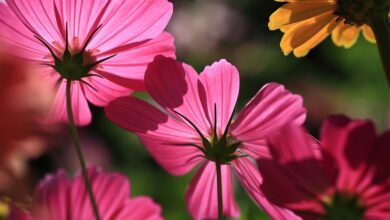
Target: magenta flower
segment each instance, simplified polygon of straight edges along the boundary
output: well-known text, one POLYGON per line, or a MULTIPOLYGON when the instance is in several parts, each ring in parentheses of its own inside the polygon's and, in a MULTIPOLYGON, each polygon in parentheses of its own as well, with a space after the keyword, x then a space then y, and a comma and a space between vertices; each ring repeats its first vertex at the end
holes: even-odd
POLYGON ((67 80, 72 80, 72 104, 76 125, 88 125, 91 120, 91 114, 87 100, 97 106, 104 106, 110 101, 118 97, 130 94, 134 90, 142 90, 144 74, 147 64, 152 61, 155 55, 160 54, 174 57, 173 37, 167 33, 163 32, 172 14, 172 4, 165 0, 86 0, 82 1, 62 0, 7 0, 6 3, 0 3, 0 39, 17 47, 16 54, 40 64, 39 72, 42 79, 42 85, 53 86, 57 87, 57 94, 54 99, 52 109, 48 116, 47 122, 68 121, 65 100, 65 87, 67 80))
POLYGON ((281 85, 274 83, 266 84, 234 120, 232 120, 239 90, 239 75, 237 69, 225 60, 221 60, 206 68, 199 76, 191 66, 158 55, 153 62, 149 65, 145 75, 145 83, 147 90, 154 100, 161 106, 162 111, 143 101, 132 97, 123 97, 113 101, 106 107, 106 116, 121 127, 137 134, 155 159, 169 172, 174 175, 183 175, 193 169, 196 165, 202 164, 191 182, 186 194, 186 200, 189 211, 195 219, 217 219, 217 193, 215 161, 218 157, 222 164, 221 172, 222 176, 223 210, 224 215, 234 217, 239 216, 239 210, 233 195, 232 180, 232 169, 236 172, 241 182, 250 194, 267 212, 277 219, 285 211, 269 204, 265 199, 259 189, 261 178, 255 166, 249 157, 256 158, 269 155, 265 137, 290 121, 300 124, 304 121, 306 112, 302 105, 301 97, 291 94, 281 85))
MULTIPOLYGON (((68 179, 64 171, 60 170, 54 175, 48 175, 41 182, 34 193, 31 213, 27 213, 16 208, 12 209, 8 220, 90 220, 95 218, 90 203, 82 176, 78 175, 71 180, 68 179)), ((88 171, 92 186, 97 202, 102 220, 120 220, 124 219, 129 220, 161 220, 161 207, 148 197, 144 196, 140 196, 133 198, 129 198, 130 194, 130 186, 128 180, 122 175, 117 173, 109 174, 103 173, 100 169, 90 168, 88 171)))
POLYGON ((304 219, 352 220, 373 219, 383 220, 390 219, 390 164, 388 158, 390 154, 390 130, 377 138, 373 123, 366 120, 351 120, 343 116, 335 116, 328 119, 324 124, 322 128, 320 145, 316 144, 312 138, 306 134, 302 128, 292 125, 283 129, 281 133, 270 140, 273 159, 259 159, 259 167, 264 179, 261 188, 269 199, 277 205, 290 209, 304 219))

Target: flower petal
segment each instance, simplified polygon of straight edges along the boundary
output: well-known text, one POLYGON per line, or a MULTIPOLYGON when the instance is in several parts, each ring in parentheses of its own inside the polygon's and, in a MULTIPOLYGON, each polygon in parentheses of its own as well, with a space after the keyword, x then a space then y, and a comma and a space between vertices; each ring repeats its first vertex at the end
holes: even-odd
POLYGON ((204 71, 199 75, 200 83, 198 87, 202 101, 204 109, 207 114, 210 125, 210 127, 214 127, 214 107, 216 108, 217 120, 217 131, 219 135, 222 135, 233 112, 237 99, 239 91, 239 74, 237 69, 232 65, 223 59, 218 62, 213 63, 211 66, 207 66, 204 71))
POLYGON ((390 217, 390 211, 388 207, 390 207, 390 193, 389 191, 390 183, 387 178, 387 181, 378 185, 371 185, 371 186, 368 191, 372 195, 367 195, 367 191, 363 194, 365 203, 364 203, 366 207, 369 207, 365 213, 364 212, 364 217, 367 219, 386 219, 390 217))
POLYGON ((359 35, 360 29, 355 25, 346 24, 342 22, 340 22, 332 32, 332 39, 334 43, 338 46, 341 46, 345 48, 349 48, 355 44, 357 40, 359 35))
POLYGON ((297 95, 294 95, 287 90, 282 85, 275 83, 271 83, 264 86, 247 105, 246 105, 232 125, 231 130, 231 134, 244 145, 242 149, 248 149, 253 152, 258 151, 258 156, 259 156, 268 150, 264 149, 264 139, 269 135, 276 131, 288 123, 293 122, 301 125, 304 121, 306 116, 306 111, 303 106, 303 102, 301 97, 297 95), (259 149, 251 149, 255 147, 259 149))
POLYGON ((188 143, 197 143, 201 144, 201 140, 192 128, 169 117, 165 114, 144 101, 131 97, 122 97, 111 102, 105 109, 107 118, 117 124, 121 127, 140 136, 143 143, 157 161, 173 175, 181 175, 190 171, 201 159, 197 157, 203 153, 193 146, 189 146, 188 143))
POLYGON ((29 0, 6 0, 8 5, 13 12, 24 25, 30 30, 31 36, 35 35, 40 37, 47 41, 50 44, 54 42, 60 43, 64 38, 65 29, 61 30, 57 23, 55 9, 55 1, 29 0))
POLYGON ((389 179, 390 175, 390 170, 388 169, 390 166, 390 160, 388 160, 388 155, 390 155, 390 131, 388 131, 379 137, 375 151, 375 155, 374 157, 372 166, 374 167, 375 171, 374 181, 373 182, 377 183, 381 183, 389 179))
MULTIPOLYGON (((88 125, 91 121, 91 113, 89 108, 88 103, 84 94, 82 86, 79 81, 74 81, 71 87, 71 94, 72 108, 75 124, 79 126, 83 126, 88 125)), ((58 88, 57 93, 55 97, 50 111, 48 115, 45 120, 45 123, 49 123, 68 122, 68 119, 66 103, 66 82, 67 81, 63 80, 58 88)))
POLYGON ((116 56, 106 61, 99 66, 97 70, 101 75, 116 83, 128 88, 135 90, 145 90, 144 79, 146 69, 148 64, 153 61, 154 57, 158 55, 175 58, 175 50, 173 42, 173 37, 168 33, 164 32, 152 40, 150 40, 129 44, 96 54, 98 59, 103 59, 114 54, 116 56))
MULTIPOLYGON (((218 207, 217 184, 216 170, 214 162, 206 161, 199 170, 193 178, 186 193, 186 199, 187 207, 189 211, 194 219, 216 219, 218 216, 218 207)), ((239 217, 239 209, 234 198, 233 190, 232 185, 232 177, 230 167, 229 165, 221 165, 221 174, 223 206, 223 215, 231 217, 239 217)))
POLYGON ((262 178, 259 173, 259 172, 251 161, 247 158, 240 158, 233 161, 233 165, 236 172, 238 176, 240 181, 253 200, 273 219, 282 220, 288 220, 301 219, 295 215, 290 211, 286 209, 281 208, 269 202, 269 201, 264 195, 260 188, 262 182, 262 178))
POLYGON ((70 208, 69 206, 68 195, 71 185, 64 171, 60 170, 54 175, 47 175, 43 181, 39 185, 37 189, 34 194, 33 200, 32 215, 34 219, 51 220, 49 219, 68 220, 68 212, 70 208))
MULTIPOLYGON (((309 135, 303 128, 295 124, 289 124, 280 129, 281 130, 277 134, 273 135, 268 139, 271 153, 272 151, 273 161, 269 162, 263 162, 268 164, 268 169, 282 169, 281 173, 285 173, 286 177, 290 179, 290 189, 285 188, 292 191, 296 190, 308 197, 314 198, 326 190, 331 182, 327 178, 326 172, 322 167, 322 162, 320 157, 319 144, 314 145, 314 138, 309 135)), ((260 164, 260 171, 263 168, 260 164)), ((280 190, 276 187, 275 191, 280 190)), ((272 183, 268 186, 272 187, 272 183)), ((284 194, 288 196, 292 194, 284 194)))
MULTIPOLYGON (((88 168, 88 174, 96 200, 102 219, 111 219, 120 211, 130 195, 130 188, 129 183, 125 177, 117 173, 111 174, 106 174, 96 168, 88 168)), ((70 191, 70 203, 72 207, 70 214, 71 215, 70 219, 93 219, 94 217, 89 197, 86 189, 84 179, 80 173, 73 179, 70 191)))
POLYGON ((107 78, 111 76, 107 73, 103 72, 96 72, 103 77, 92 76, 94 77, 87 77, 84 81, 88 82, 90 86, 84 84, 85 95, 89 101, 95 105, 100 107, 105 106, 111 101, 118 97, 129 95, 133 91, 130 89, 119 85, 110 79, 118 80, 122 80, 118 77, 107 78))
POLYGON ((370 43, 375 43, 376 41, 374 34, 370 26, 366 25, 363 25, 362 27, 363 35, 367 41, 372 42, 370 43))
POLYGON ((118 1, 112 1, 109 6, 101 21, 102 27, 97 35, 91 43, 90 48, 96 48, 103 52, 126 44, 133 43, 150 39, 157 37, 165 28, 172 14, 173 8, 172 4, 166 0, 122 0, 118 1))
POLYGON ((161 215, 161 207, 148 197, 143 196, 139 196, 139 197, 129 199, 121 209, 119 213, 115 217, 115 219, 131 219, 138 220, 136 219, 149 220, 161 220, 163 219, 161 215))
POLYGON ((148 67, 145 76, 145 83, 147 90, 156 102, 169 111, 172 109, 188 118, 204 135, 209 134, 211 130, 200 99, 198 89, 198 75, 192 67, 184 63, 178 62, 173 59, 161 56, 157 56, 154 60, 148 67))
POLYGON ((176 142, 174 140, 170 141, 168 139, 165 141, 157 141, 149 137, 145 137, 145 135, 140 135, 141 140, 152 156, 158 163, 172 175, 177 176, 183 175, 187 173, 193 169, 200 162, 204 156, 202 152, 198 149, 188 144, 183 140, 181 143, 179 138, 176 142))
POLYGON ((373 150, 376 140, 375 128, 371 122, 363 120, 355 120, 353 121, 346 117, 341 115, 337 116, 333 116, 326 120, 322 127, 321 136, 322 150, 327 157, 324 157, 328 166, 332 165, 338 167, 338 173, 337 186, 341 189, 350 190, 354 190, 357 185, 363 183, 362 178, 364 178, 363 172, 365 171, 364 166, 368 166, 368 159, 372 156, 373 150))
POLYGON ((285 33, 281 41, 280 45, 285 55, 288 55, 293 50, 295 56, 300 57, 307 55, 310 49, 314 48, 316 46, 326 38, 332 31, 335 27, 337 23, 337 16, 334 15, 333 12, 328 12, 314 18, 301 23, 288 29, 285 33))
POLYGON ((59 0, 53 1, 33 0, 35 1, 27 0, 18 1, 12 0, 7 0, 7 2, 13 11, 25 26, 29 28, 33 34, 39 36, 51 44, 55 43, 61 46, 65 46, 66 33, 65 30, 68 25, 68 36, 70 40, 77 37, 82 46, 86 41, 102 22, 101 20, 106 11, 111 1, 95 1, 89 0, 81 1, 59 0))
POLYGON ((289 3, 285 4, 273 13, 270 17, 269 21, 268 26, 270 30, 275 30, 281 28, 282 26, 291 24, 315 17, 323 13, 327 12, 332 11, 336 8, 335 4, 327 2, 313 2, 297 3, 289 3))
POLYGON ((18 51, 18 55, 28 59, 34 60, 38 60, 48 54, 48 50, 34 38, 34 34, 30 30, 24 26, 5 3, 0 3, 0 39, 5 42, 17 47, 18 51))

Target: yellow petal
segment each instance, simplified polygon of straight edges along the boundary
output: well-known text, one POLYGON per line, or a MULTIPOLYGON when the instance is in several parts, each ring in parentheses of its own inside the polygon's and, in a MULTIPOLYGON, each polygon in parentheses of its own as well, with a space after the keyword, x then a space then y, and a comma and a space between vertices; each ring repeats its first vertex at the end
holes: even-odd
POLYGON ((372 42, 370 43, 375 43, 376 41, 374 34, 370 26, 366 25, 363 25, 362 27, 363 35, 367 41, 372 42))
POLYGON ((300 3, 288 3, 284 5, 274 12, 270 17, 269 21, 268 26, 270 30, 275 30, 287 25, 302 21, 308 19, 315 17, 319 15, 330 11, 334 11, 337 5, 332 3, 311 2, 302 4, 300 3))
POLYGON ((294 54, 298 57, 305 56, 308 52, 311 49, 317 45, 328 36, 330 32, 334 29, 337 17, 331 12, 320 15, 313 19, 308 20, 300 24, 289 29, 284 35, 281 41, 280 45, 285 55, 287 55, 294 50, 294 54))
POLYGON ((332 33, 332 39, 334 43, 338 46, 346 48, 350 48, 353 44, 355 44, 358 38, 360 29, 358 26, 354 25, 346 24, 343 22, 339 22, 339 23, 332 33))

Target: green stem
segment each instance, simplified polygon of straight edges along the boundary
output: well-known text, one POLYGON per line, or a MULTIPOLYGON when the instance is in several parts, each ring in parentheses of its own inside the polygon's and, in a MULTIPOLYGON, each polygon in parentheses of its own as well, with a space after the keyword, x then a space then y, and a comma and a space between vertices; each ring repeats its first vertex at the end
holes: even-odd
POLYGON ((217 187, 218 203, 218 220, 223 220, 223 205, 222 198, 223 200, 222 189, 221 172, 221 164, 219 160, 216 160, 215 164, 216 166, 217 183, 217 187))
POLYGON ((71 134, 73 142, 76 148, 77 155, 82 169, 82 173, 87 190, 93 209, 96 220, 100 220, 101 219, 99 213, 98 207, 93 193, 90 181, 89 181, 87 169, 86 165, 81 148, 79 139, 76 127, 74 121, 71 99, 71 86, 72 82, 71 80, 67 80, 66 87, 66 100, 67 112, 69 120, 69 125, 71 130, 71 134))
POLYGON ((387 79, 389 85, 390 87, 390 26, 388 14, 388 10, 374 10, 371 14, 368 21, 374 33, 376 40, 382 63, 387 79))

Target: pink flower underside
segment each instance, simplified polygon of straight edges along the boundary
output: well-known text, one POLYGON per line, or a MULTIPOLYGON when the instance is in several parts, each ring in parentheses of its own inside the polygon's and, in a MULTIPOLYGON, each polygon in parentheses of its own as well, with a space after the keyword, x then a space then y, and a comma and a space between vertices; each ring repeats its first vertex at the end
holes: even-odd
MULTIPOLYGON (((323 213, 322 207, 317 201, 329 192, 338 191, 354 193, 358 194, 369 209, 365 213, 366 219, 386 219, 390 217, 390 212, 388 211, 390 194, 390 172, 383 168, 390 165, 388 161, 383 155, 389 155, 390 132, 385 133, 378 141, 376 137, 375 130, 371 122, 360 120, 353 121, 343 116, 334 116, 327 120, 322 127, 321 140, 322 156, 318 157, 318 149, 310 143, 312 141, 303 129, 296 126, 285 127, 280 134, 271 139, 271 150, 275 159, 259 159, 260 170, 264 177, 264 181, 261 187, 268 198, 273 202, 283 207, 287 207, 297 211, 316 213, 323 213)), ((305 220, 309 217, 303 215, 305 220)))
POLYGON ((258 160, 260 172, 263 176, 264 180, 261 187, 267 197, 274 203, 283 207, 287 207, 296 210, 314 210, 321 213, 321 208, 314 200, 325 192, 328 188, 330 183, 326 177, 326 173, 323 169, 318 157, 318 146, 313 146, 312 138, 305 133, 302 128, 296 125, 287 125, 280 130, 280 133, 273 135, 269 140, 274 161, 268 158, 262 158, 258 160), (298 190, 297 185, 301 187, 298 190))
MULTIPOLYGON (((219 61, 208 67, 199 76, 192 67, 165 57, 159 56, 148 67, 145 77, 145 85, 152 98, 164 109, 162 111, 141 100, 131 97, 123 97, 111 102, 105 109, 107 118, 125 129, 138 134, 146 147, 154 158, 169 172, 174 175, 182 175, 193 169, 201 160, 202 152, 188 143, 202 145, 200 138, 196 131, 179 116, 175 111, 182 114, 195 124, 206 137, 211 136, 214 120, 214 106, 216 106, 217 118, 217 130, 219 134, 223 132, 235 106, 239 88, 239 78, 237 69, 225 60, 219 61)), ((245 127, 241 123, 245 122, 245 114, 253 118, 253 113, 263 120, 256 120, 262 125, 270 127, 274 123, 277 127, 272 129, 259 126, 255 126, 258 131, 273 131, 282 125, 278 121, 303 123, 305 116, 305 110, 302 106, 301 98, 286 91, 283 86, 273 83, 265 86, 245 108, 239 116, 240 120, 234 122, 235 132, 240 135, 235 136, 239 141, 241 137, 249 137, 242 150, 257 157, 268 155, 269 153, 263 136, 256 135, 257 139, 246 131, 241 132, 245 127), (276 117, 277 121, 274 121, 268 117, 276 117), (285 100, 286 104, 277 100, 279 99, 285 100), (263 105, 261 98, 266 101, 263 105)), ((190 212, 196 217, 215 215, 216 210, 201 208, 198 203, 197 207, 189 205, 190 212)), ((210 184, 215 176, 199 171, 190 187, 197 189, 197 182, 202 183, 201 178, 210 184)), ((225 197, 233 200, 228 202, 230 210, 225 210, 231 217, 238 214, 233 196, 228 193, 233 190, 228 189, 225 197)), ((188 202, 197 200, 196 193, 189 193, 186 198, 188 202)), ((203 201, 208 201, 205 206, 216 206, 210 202, 216 199, 207 197, 203 201)), ((204 165, 200 170, 209 170, 204 165)), ((265 203, 265 198, 259 200, 265 203)), ((248 189, 249 194, 254 190, 248 189)), ((232 181, 228 181, 229 187, 232 181)), ((259 198, 263 195, 259 193, 259 198)))
MULTIPOLYGON (((31 215, 24 213, 17 209, 13 209, 9 220, 25 220, 29 219, 42 220, 89 220, 94 218, 94 217, 82 176, 79 174, 72 180, 68 180, 64 171, 60 171, 53 176, 48 176, 41 182, 34 195, 31 215)), ((95 168, 89 168, 89 175, 102 219, 107 220, 135 219, 158 220, 162 219, 160 206, 154 203, 150 198, 141 196, 129 199, 130 193, 130 187, 126 178, 119 174, 106 174, 95 168)))
MULTIPOLYGON (((193 218, 198 220, 205 219, 216 219, 218 216, 218 209, 217 184, 215 162, 205 161, 191 181, 186 193, 186 201, 187 207, 193 218)), ((232 183, 232 178, 231 167, 228 165, 222 165, 221 169, 223 202, 223 212, 225 216, 238 217, 240 213, 238 206, 234 198, 234 193, 232 183)))
MULTIPOLYGON (((71 88, 78 97, 71 98, 77 125, 88 125, 92 119, 87 100, 98 106, 104 106, 110 101, 120 96, 129 95, 133 90, 144 90, 143 79, 147 64, 153 60, 154 56, 161 54, 166 56, 175 57, 174 53, 173 38, 170 34, 162 32, 171 17, 172 11, 172 4, 165 0, 148 1, 138 0, 94 1, 90 0, 82 1, 60 0, 45 1, 39 0, 8 0, 6 4, 0 2, 0 38, 11 44, 16 46, 18 55, 37 62, 53 62, 49 51, 33 35, 39 36, 52 46, 60 57, 65 44, 65 25, 68 24, 70 42, 78 42, 78 46, 73 46, 80 48, 97 28, 102 25, 88 46, 86 50, 92 52, 97 60, 116 54, 116 56, 97 66, 91 73, 100 75, 104 78, 94 77, 89 77, 84 80, 94 87, 97 91, 84 84, 74 83, 71 88)), ((54 100, 52 109, 45 121, 49 123, 61 121, 67 121, 64 93, 66 81, 62 81, 58 89, 58 94, 54 100)), ((40 67, 40 74, 45 84, 53 86, 61 76, 50 67, 40 67)))

